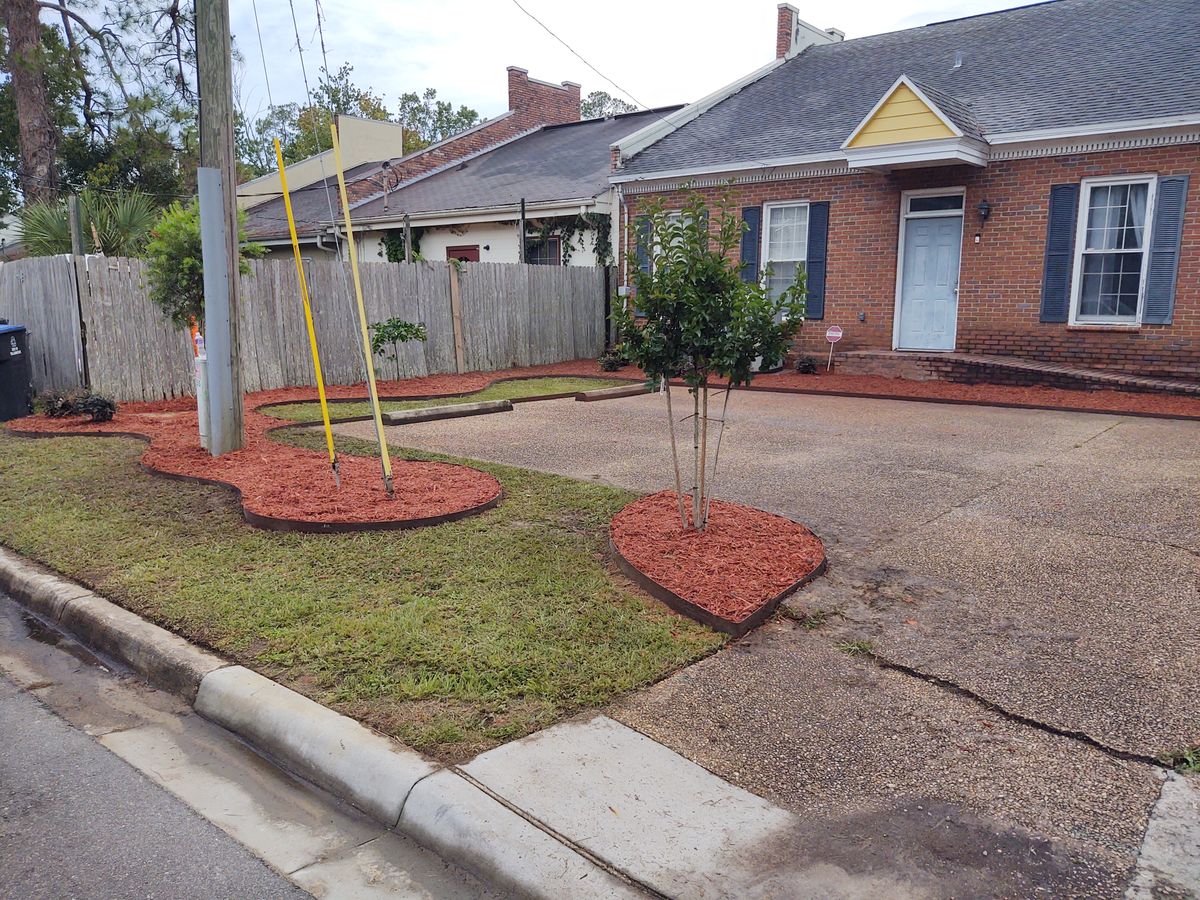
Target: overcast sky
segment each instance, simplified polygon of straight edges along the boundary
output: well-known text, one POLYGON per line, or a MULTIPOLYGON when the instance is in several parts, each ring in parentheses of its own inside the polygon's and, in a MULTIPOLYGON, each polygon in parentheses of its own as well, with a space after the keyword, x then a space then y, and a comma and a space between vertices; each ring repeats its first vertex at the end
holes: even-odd
MULTIPOLYGON (((584 94, 599 88, 646 106, 658 106, 694 100, 772 60, 777 6, 775 0, 606 0, 587 4, 558 0, 520 0, 521 4, 605 76, 624 88, 620 91, 586 66, 509 0, 320 0, 325 18, 324 38, 330 69, 351 62, 356 83, 372 88, 392 105, 400 93, 435 87, 440 98, 469 106, 488 118, 506 110, 506 66, 528 68, 531 76, 555 83, 568 80, 582 84, 584 94)), ((846 33, 847 39, 1021 5, 1017 0, 919 0, 914 4, 883 0, 797 0, 801 18, 822 29, 834 26, 846 33)), ((275 103, 305 99, 301 67, 288 0, 256 0, 271 92, 275 103)), ((267 91, 251 0, 231 0, 232 28, 245 62, 237 77, 246 111, 253 114, 267 107, 267 91)), ((316 0, 293 0, 310 83, 321 65, 321 49, 316 27, 316 0)))

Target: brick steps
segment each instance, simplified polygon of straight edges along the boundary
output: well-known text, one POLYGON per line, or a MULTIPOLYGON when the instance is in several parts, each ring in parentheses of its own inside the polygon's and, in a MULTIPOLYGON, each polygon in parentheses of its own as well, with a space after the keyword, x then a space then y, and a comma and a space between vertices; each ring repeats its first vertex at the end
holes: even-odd
POLYGON ((1016 357, 961 353, 933 353, 861 350, 843 353, 838 357, 837 368, 840 374, 907 378, 913 380, 942 380, 971 384, 982 383, 1026 386, 1035 385, 1078 390, 1115 390, 1200 396, 1200 383, 1070 366, 1016 357))

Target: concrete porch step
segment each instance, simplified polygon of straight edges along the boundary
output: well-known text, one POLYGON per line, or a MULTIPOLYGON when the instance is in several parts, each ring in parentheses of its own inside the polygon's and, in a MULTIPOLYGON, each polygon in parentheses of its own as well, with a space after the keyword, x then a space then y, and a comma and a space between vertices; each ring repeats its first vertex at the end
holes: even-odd
POLYGON ((1145 376, 1105 370, 1070 366, 1020 357, 983 354, 869 350, 858 350, 841 353, 836 362, 838 373, 848 375, 875 375, 906 378, 913 380, 944 380, 962 383, 986 383, 1027 386, 1033 385, 1080 390, 1115 390, 1200 396, 1200 383, 1176 379, 1145 376))

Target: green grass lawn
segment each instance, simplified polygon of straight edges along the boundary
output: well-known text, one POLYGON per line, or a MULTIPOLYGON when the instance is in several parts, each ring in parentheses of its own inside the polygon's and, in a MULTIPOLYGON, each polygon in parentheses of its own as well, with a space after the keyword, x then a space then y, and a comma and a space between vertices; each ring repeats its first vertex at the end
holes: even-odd
MULTIPOLYGON (((577 377, 542 377, 495 383, 480 391, 462 397, 450 397, 431 400, 381 401, 381 408, 384 412, 434 406, 490 400, 515 399, 534 396, 591 390, 628 384, 628 381, 577 377)), ((277 418, 300 422, 321 421, 321 410, 318 402, 298 404, 287 404, 264 407, 261 411, 277 418)), ((331 418, 368 417, 373 415, 368 401, 337 401, 329 404, 331 418)))
MULTIPOLYGON (((458 760, 653 681, 717 648, 723 638, 647 599, 611 574, 606 555, 607 522, 633 495, 617 489, 500 465, 472 462, 501 479, 507 496, 499 508, 459 522, 413 531, 323 535, 276 534, 244 525, 232 494, 222 489, 155 478, 135 465, 145 445, 126 438, 22 439, 0 431, 0 541, 91 586, 122 605, 443 760, 458 760)), ((321 448, 321 434, 286 433, 283 440, 321 448)), ((370 454, 371 444, 339 437, 341 452, 370 454)))

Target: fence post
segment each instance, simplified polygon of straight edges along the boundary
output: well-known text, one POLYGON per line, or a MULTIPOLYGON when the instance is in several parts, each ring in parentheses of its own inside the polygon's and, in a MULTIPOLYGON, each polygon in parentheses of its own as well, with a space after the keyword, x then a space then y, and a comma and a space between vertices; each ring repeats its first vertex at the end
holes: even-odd
POLYGON ((448 260, 447 265, 449 270, 450 286, 450 300, 456 364, 456 369, 458 373, 466 372, 466 363, 463 330, 459 274, 457 260, 448 260))

